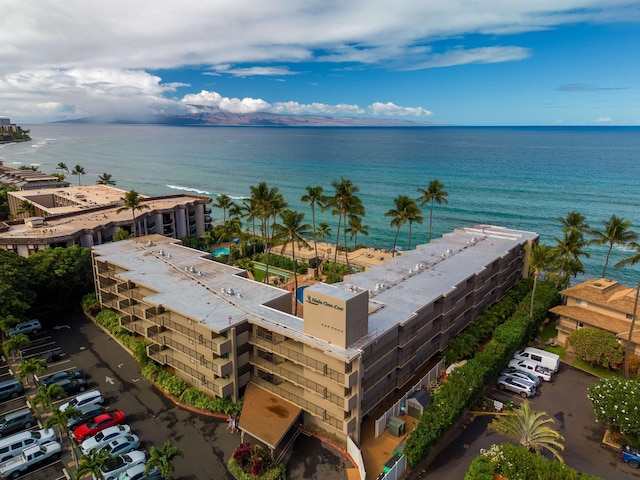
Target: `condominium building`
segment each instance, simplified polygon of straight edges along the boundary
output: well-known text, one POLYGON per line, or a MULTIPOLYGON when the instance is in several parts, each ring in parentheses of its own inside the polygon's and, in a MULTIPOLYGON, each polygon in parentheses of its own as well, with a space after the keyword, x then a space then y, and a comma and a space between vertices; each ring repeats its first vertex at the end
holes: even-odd
POLYGON ((140 196, 142 205, 149 207, 135 212, 126 209, 118 213, 123 206, 123 198, 127 192, 113 187, 102 185, 92 185, 57 189, 51 188, 13 192, 9 192, 8 199, 11 211, 18 215, 29 215, 24 218, 0 223, 0 249, 9 250, 26 257, 35 252, 48 247, 68 247, 74 245, 89 247, 112 241, 120 228, 132 233, 134 224, 138 235, 159 234, 174 238, 189 236, 200 237, 211 228, 211 211, 208 205, 211 201, 210 197, 183 194, 157 197, 140 196), (22 213, 20 207, 28 202, 29 213, 22 213))
POLYGON ((118 312, 122 327, 149 340, 148 355, 212 397, 244 398, 240 427, 275 449, 295 421, 324 430, 343 440, 349 437, 359 443, 363 418, 410 387, 415 376, 427 369, 447 346, 451 338, 473 321, 487 306, 503 298, 511 286, 528 272, 526 245, 538 240, 537 234, 492 226, 482 226, 460 229, 350 277, 337 284, 314 283, 303 291, 302 317, 292 315, 292 292, 250 280, 245 270, 218 263, 206 253, 184 247, 176 240, 153 236, 97 246, 91 250, 97 294, 103 307, 118 312))
MULTIPOLYGON (((602 329, 614 333, 625 345, 631 330, 633 315, 639 313, 637 303, 638 289, 624 286, 617 281, 610 279, 600 278, 602 279, 591 279, 562 291, 563 304, 553 308, 549 311, 557 315, 557 327, 558 331, 557 342, 562 345, 566 345, 567 337, 575 330, 586 327, 602 329)), ((640 323, 632 331, 632 350, 636 355, 640 355, 640 323)))
POLYGON ((48 188, 61 188, 68 187, 70 183, 53 175, 28 169, 26 170, 17 169, 6 166, 0 161, 0 185, 18 190, 30 190, 48 188))

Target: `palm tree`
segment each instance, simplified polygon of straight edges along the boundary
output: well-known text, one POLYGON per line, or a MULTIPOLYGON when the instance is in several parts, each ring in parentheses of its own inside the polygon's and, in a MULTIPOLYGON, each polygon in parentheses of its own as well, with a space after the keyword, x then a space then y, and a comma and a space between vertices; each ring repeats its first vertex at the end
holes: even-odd
POLYGON ((34 405, 40 405, 48 409, 53 409, 53 401, 62 398, 66 396, 65 390, 59 385, 54 383, 46 386, 40 386, 36 395, 34 396, 33 401, 34 405))
POLYGON ((183 452, 168 441, 160 448, 153 446, 151 447, 149 453, 149 458, 146 463, 145 474, 148 474, 153 468, 157 468, 162 476, 167 480, 174 480, 174 468, 172 462, 177 456, 183 456, 183 452))
POLYGON ((394 200, 394 208, 389 210, 385 214, 386 217, 392 217, 391 226, 396 228, 392 253, 392 257, 395 255, 397 240, 400 229, 408 220, 409 216, 417 217, 420 211, 415 200, 407 195, 399 195, 394 200))
POLYGON ((618 268, 629 265, 634 265, 640 261, 640 243, 636 242, 631 242, 626 246, 635 252, 634 254, 618 262, 614 266, 614 268, 618 268))
POLYGON ((268 283, 268 277, 269 257, 271 245, 270 244, 270 231, 271 233, 270 222, 271 218, 286 206, 286 205, 277 187, 269 188, 266 182, 261 182, 256 186, 251 186, 251 201, 255 203, 254 207, 261 221, 262 237, 263 237, 265 252, 265 277, 264 281, 268 283))
POLYGON ((355 215, 349 215, 348 220, 348 227, 346 232, 350 234, 350 238, 354 243, 354 250, 357 246, 357 238, 358 234, 369 235, 369 225, 362 225, 362 217, 355 215))
POLYGON ((69 173, 69 169, 65 162, 59 162, 56 168, 62 171, 63 172, 69 173))
POLYGON ((629 230, 631 222, 615 215, 612 215, 609 220, 603 222, 604 226, 604 231, 595 230, 590 233, 596 238, 590 243, 598 245, 609 245, 601 278, 605 278, 606 271, 613 246, 618 245, 625 247, 638 239, 638 235, 636 232, 629 230))
POLYGON ((422 210, 418 207, 417 203, 413 202, 415 203, 408 209, 406 217, 407 221, 409 224, 408 249, 411 249, 412 227, 413 223, 423 224, 424 218, 422 215, 422 210))
POLYGON ((36 358, 29 358, 31 359, 24 360, 18 365, 17 370, 19 381, 28 380, 28 376, 32 376, 33 382, 35 387, 35 375, 44 373, 47 369, 47 366, 45 360, 36 358))
POLYGON ((3 340, 8 338, 8 331, 21 321, 13 315, 9 314, 4 317, 0 317, 0 331, 2 335, 3 340))
POLYGON ((78 177, 78 184, 80 187, 81 183, 81 175, 83 175, 86 173, 84 167, 83 167, 80 165, 76 165, 71 172, 72 175, 77 175, 78 177))
POLYGON ((565 438, 547 424, 554 424, 554 419, 544 418, 548 415, 544 412, 536 412, 532 411, 528 400, 523 400, 520 410, 514 410, 511 414, 497 417, 489 424, 489 428, 514 440, 529 450, 540 454, 542 448, 550 451, 557 460, 564 463, 559 451, 565 450, 562 442, 565 438))
POLYGON ((30 201, 25 199, 20 202, 17 212, 18 215, 26 214, 29 216, 33 216, 35 213, 35 207, 33 203, 30 201))
POLYGON ((89 454, 83 454, 80 458, 79 465, 73 477, 77 480, 87 475, 91 474, 98 479, 104 479, 102 469, 112 457, 110 453, 104 450, 99 449, 91 451, 89 454))
POLYGON ((22 357, 22 350, 26 348, 31 345, 31 341, 26 334, 17 334, 12 336, 8 339, 3 342, 2 347, 4 353, 7 360, 11 354, 11 356, 15 362, 15 353, 18 352, 21 359, 22 357))
POLYGON ((314 243, 315 256, 316 260, 315 275, 317 278, 318 274, 319 263, 317 260, 318 256, 317 241, 316 223, 315 216, 315 208, 316 204, 322 211, 325 211, 327 199, 323 192, 323 186, 306 186, 306 194, 301 197, 301 201, 310 204, 312 216, 312 224, 314 243))
POLYGON ((434 203, 440 204, 449 204, 447 199, 448 193, 444 189, 445 185, 437 179, 433 179, 428 185, 427 189, 418 188, 418 192, 422 194, 421 196, 416 199, 420 203, 421 207, 428 203, 430 204, 429 227, 429 243, 432 238, 432 216, 434 203))
POLYGON ((219 194, 216 201, 211 206, 222 209, 223 213, 223 222, 227 221, 226 220, 226 213, 229 208, 234 204, 233 200, 228 195, 224 194, 219 194))
POLYGON ((116 213, 119 214, 123 211, 131 210, 132 214, 133 222, 133 237, 136 237, 136 218, 135 220, 136 211, 140 211, 151 208, 146 204, 142 203, 143 199, 135 190, 131 190, 120 199, 124 202, 124 206, 117 209, 116 213))
MULTIPOLYGON (((51 415, 46 418, 43 424, 44 428, 51 428, 56 427, 59 431, 61 443, 62 441, 62 432, 66 432, 66 435, 72 448, 71 447, 72 458, 77 468, 78 464, 75 449, 71 441, 71 433, 67 426, 70 419, 78 419, 83 413, 77 408, 73 407, 69 407, 64 411, 54 407, 52 410, 51 415)), ((62 388, 58 385, 49 385, 57 387, 64 392, 62 388)), ((50 389, 53 393, 56 389, 50 389)))
POLYGON ((558 275, 557 286, 561 283, 568 287, 570 276, 574 275, 584 270, 582 263, 579 257, 582 256, 589 258, 590 254, 583 249, 589 244, 584 238, 583 234, 576 230, 568 230, 562 238, 556 237, 554 239, 556 245, 552 247, 554 257, 560 261, 557 267, 558 275))
POLYGON ((359 187, 356 186, 349 180, 341 176, 340 181, 333 181, 332 186, 335 192, 334 196, 327 198, 327 206, 332 207, 332 215, 338 215, 338 222, 334 258, 334 271, 337 260, 339 246, 341 226, 344 221, 344 243, 347 267, 348 265, 348 260, 346 236, 347 215, 364 215, 365 209, 360 198, 355 195, 359 191, 359 187))
MULTIPOLYGON (((281 213, 282 224, 275 224, 275 231, 276 233, 275 238, 282 243, 282 247, 281 254, 285 251, 287 246, 291 243, 292 251, 292 256, 294 272, 294 298, 297 294, 298 285, 297 272, 297 266, 295 256, 295 247, 297 244, 299 248, 303 246, 308 248, 309 246, 304 237, 311 232, 311 225, 302 223, 304 219, 304 214, 288 209, 281 213)), ((293 314, 297 316, 298 307, 298 303, 296 298, 293 314)))
POLYGON ((109 186, 113 185, 114 187, 117 183, 112 179, 112 175, 106 172, 105 172, 101 174, 96 182, 96 184, 100 184, 109 186))
POLYGON ((586 223, 586 217, 580 213, 575 211, 570 211, 565 218, 558 215, 557 219, 562 225, 562 231, 566 233, 575 230, 583 234, 589 231, 590 227, 588 223, 586 223))
POLYGON ((526 247, 529 252, 529 256, 528 260, 529 266, 529 271, 533 276, 534 281, 532 291, 530 306, 530 317, 533 318, 534 304, 538 278, 540 274, 549 268, 552 264, 554 255, 552 249, 545 244, 539 244, 535 243, 526 247))

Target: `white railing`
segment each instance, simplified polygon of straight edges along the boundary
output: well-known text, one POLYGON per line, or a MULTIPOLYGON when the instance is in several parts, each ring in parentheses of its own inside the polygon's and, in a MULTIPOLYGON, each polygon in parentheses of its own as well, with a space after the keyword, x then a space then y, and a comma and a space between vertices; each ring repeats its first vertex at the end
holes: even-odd
POLYGON ((375 421, 375 438, 379 437, 384 431, 388 424, 389 420, 393 417, 400 416, 401 410, 401 406, 404 402, 406 411, 406 400, 414 392, 426 387, 437 380, 444 369, 444 360, 440 360, 425 376, 388 410, 380 417, 375 421))
POLYGON ((364 465, 364 461, 360 450, 350 437, 347 437, 347 453, 356 464, 359 471, 360 477, 361 480, 366 480, 366 473, 364 465))
POLYGON ((403 474, 407 467, 407 463, 406 456, 402 455, 401 457, 386 474, 382 474, 375 480, 398 480, 403 474))

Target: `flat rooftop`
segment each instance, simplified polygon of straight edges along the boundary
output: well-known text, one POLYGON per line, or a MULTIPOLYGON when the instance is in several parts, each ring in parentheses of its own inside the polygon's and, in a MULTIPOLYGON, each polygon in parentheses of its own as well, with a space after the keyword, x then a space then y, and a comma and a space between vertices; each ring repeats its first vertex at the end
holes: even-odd
POLYGON ((368 336, 359 344, 345 350, 304 333, 303 319, 267 306, 269 302, 284 296, 290 297, 290 292, 248 279, 243 270, 213 261, 208 253, 177 245, 174 240, 158 236, 127 240, 93 247, 103 261, 108 261, 129 271, 119 277, 143 284, 158 292, 145 299, 152 304, 165 306, 204 323, 217 332, 222 332, 237 323, 248 320, 322 349, 329 355, 345 360, 355 358, 362 347, 397 324, 411 318, 417 310, 455 289, 454 285, 474 275, 507 253, 516 245, 537 239, 538 234, 484 225, 478 227, 458 229, 442 238, 420 246, 415 250, 407 251, 383 264, 370 267, 365 272, 349 276, 344 282, 332 285, 318 284, 308 287, 310 292, 315 289, 331 295, 348 298, 357 290, 369 290, 370 299, 368 336))
MULTIPOLYGON (((89 208, 74 211, 63 215, 44 217, 44 225, 36 227, 31 227, 26 224, 9 224, 9 229, 0 233, 0 243, 46 243, 45 240, 50 241, 58 238, 62 239, 70 237, 83 230, 91 231, 100 227, 104 227, 110 225, 127 224, 131 222, 131 211, 123 211, 118 215, 117 211, 122 205, 121 201, 114 205, 100 206, 93 206, 89 208)), ((171 210, 177 205, 183 205, 191 203, 199 199, 210 202, 210 198, 184 194, 164 197, 157 197, 147 198, 144 203, 149 205, 151 211, 162 212, 171 210)), ((143 214, 149 210, 144 210, 136 215, 143 214)))

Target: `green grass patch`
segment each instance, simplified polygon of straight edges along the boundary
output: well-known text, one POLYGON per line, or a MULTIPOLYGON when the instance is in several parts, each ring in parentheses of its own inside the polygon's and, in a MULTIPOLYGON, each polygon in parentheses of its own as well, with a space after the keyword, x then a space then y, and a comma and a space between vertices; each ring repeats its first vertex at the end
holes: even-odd
POLYGON ((545 326, 540 333, 539 337, 542 343, 545 343, 554 338, 558 336, 558 331, 554 323, 550 322, 545 326))
POLYGON ((610 370, 598 365, 593 366, 589 363, 579 358, 576 358, 573 363, 575 367, 593 374, 601 378, 624 378, 624 373, 610 370))
POLYGON ((558 345, 552 346, 549 345, 542 348, 546 351, 559 355, 562 360, 564 360, 566 356, 566 347, 558 345))

